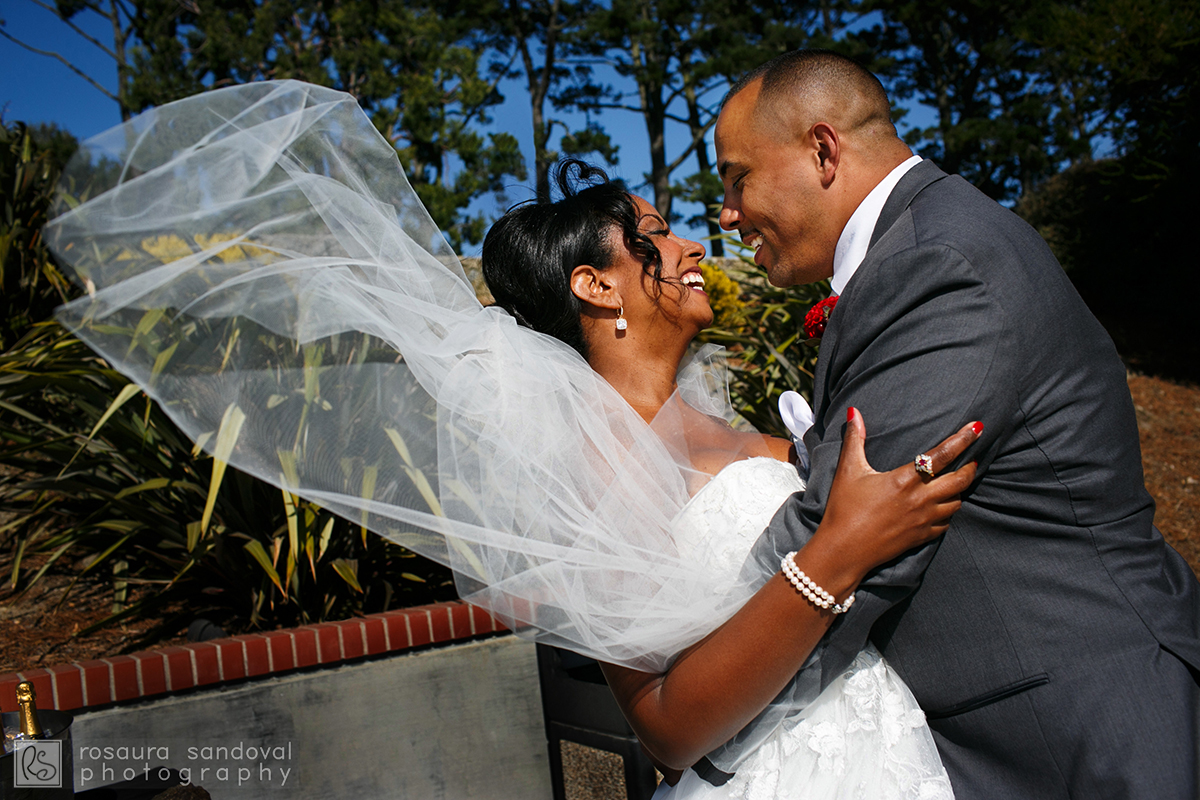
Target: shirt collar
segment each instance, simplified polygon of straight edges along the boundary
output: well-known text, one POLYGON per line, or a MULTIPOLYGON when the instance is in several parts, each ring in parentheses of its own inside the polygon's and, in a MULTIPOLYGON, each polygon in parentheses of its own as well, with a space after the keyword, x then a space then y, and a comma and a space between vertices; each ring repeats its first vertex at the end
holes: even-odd
POLYGON ((901 178, 913 167, 923 159, 915 154, 897 166, 882 179, 863 200, 848 221, 839 238, 835 251, 831 289, 834 294, 841 294, 866 255, 873 232, 887 199, 901 178))

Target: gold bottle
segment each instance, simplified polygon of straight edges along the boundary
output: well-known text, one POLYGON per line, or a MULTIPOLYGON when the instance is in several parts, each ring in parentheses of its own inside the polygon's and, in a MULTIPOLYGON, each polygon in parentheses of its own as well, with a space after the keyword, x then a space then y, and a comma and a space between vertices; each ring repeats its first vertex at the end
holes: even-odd
POLYGON ((29 740, 46 738, 39 720, 36 704, 36 692, 32 683, 26 681, 18 684, 16 693, 19 707, 19 732, 15 738, 19 740, 29 740))

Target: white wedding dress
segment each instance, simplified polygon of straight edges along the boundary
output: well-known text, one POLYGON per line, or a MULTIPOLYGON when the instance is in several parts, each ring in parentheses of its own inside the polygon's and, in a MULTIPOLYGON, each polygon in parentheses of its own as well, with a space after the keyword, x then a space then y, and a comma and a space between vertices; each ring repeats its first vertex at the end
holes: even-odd
MULTIPOLYGON (((661 786, 654 800, 715 800, 722 798, 745 800, 948 800, 954 796, 925 719, 910 691, 873 646, 868 645, 841 676, 835 679, 810 706, 792 716, 741 762, 733 778, 721 786, 714 786, 689 769, 675 787, 661 786)), ((794 492, 805 488, 793 466, 770 458, 753 458, 731 463, 702 488, 676 518, 674 528, 677 546, 687 556, 725 569, 733 582, 748 552, 780 506, 794 492)))

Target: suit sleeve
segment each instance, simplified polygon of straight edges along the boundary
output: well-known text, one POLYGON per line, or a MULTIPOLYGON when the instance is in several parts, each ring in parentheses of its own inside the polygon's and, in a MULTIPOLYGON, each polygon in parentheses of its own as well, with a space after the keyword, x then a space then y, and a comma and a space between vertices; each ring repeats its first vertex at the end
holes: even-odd
MULTIPOLYGON (((777 569, 782 555, 803 545, 820 523, 838 463, 847 410, 851 405, 862 412, 867 428, 866 454, 873 468, 883 472, 912 462, 915 455, 929 449, 970 421, 983 420, 984 435, 961 459, 979 461, 982 476, 995 444, 1006 436, 1016 412, 1015 370, 1018 361, 1010 351, 1012 335, 999 303, 967 258, 947 246, 909 247, 880 263, 842 296, 827 328, 822 355, 828 359, 814 393, 822 398, 816 423, 805 438, 813 460, 807 491, 794 497, 779 511, 752 553, 760 568, 777 569)), ((940 540, 917 549, 871 573, 860 586, 853 609, 838 620, 804 669, 819 671, 821 689, 844 670, 863 647, 876 619, 915 590, 940 544, 940 540)), ((953 522, 946 536, 956 536, 953 522)))

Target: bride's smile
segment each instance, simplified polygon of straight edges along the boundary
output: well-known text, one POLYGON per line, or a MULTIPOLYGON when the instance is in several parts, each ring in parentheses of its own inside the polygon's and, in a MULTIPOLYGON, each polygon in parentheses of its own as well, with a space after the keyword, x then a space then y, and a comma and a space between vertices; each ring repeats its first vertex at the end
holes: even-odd
POLYGON ((668 225, 649 202, 639 196, 631 196, 639 217, 638 232, 648 237, 658 251, 661 262, 661 272, 658 278, 647 273, 644 266, 635 254, 622 246, 623 255, 616 262, 613 269, 624 278, 622 284, 636 277, 641 289, 640 293, 629 288, 630 299, 626 301, 624 314, 633 324, 635 314, 647 333, 654 331, 656 336, 686 336, 689 341, 700 331, 712 323, 713 315, 699 263, 707 253, 700 243, 679 237, 668 225), (669 332, 660 324, 665 321, 676 330, 669 332))

